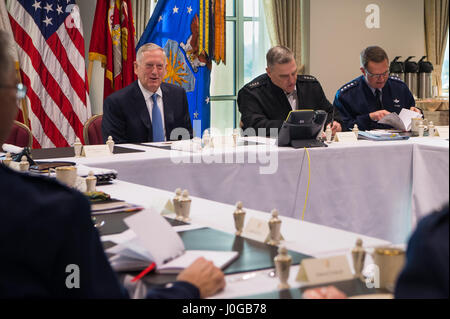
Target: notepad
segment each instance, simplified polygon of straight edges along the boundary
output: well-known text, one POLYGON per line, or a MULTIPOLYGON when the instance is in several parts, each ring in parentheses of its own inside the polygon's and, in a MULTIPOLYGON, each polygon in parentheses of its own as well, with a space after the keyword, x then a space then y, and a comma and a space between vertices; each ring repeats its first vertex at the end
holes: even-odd
POLYGON ((185 250, 184 244, 179 236, 167 221, 153 209, 148 209, 129 217, 123 220, 136 235, 136 237, 132 239, 108 249, 107 252, 115 255, 109 259, 113 269, 117 271, 133 271, 142 270, 148 267, 153 261, 156 265, 156 272, 161 273, 178 273, 193 263, 198 257, 202 257, 213 262, 216 267, 223 269, 233 262, 239 254, 235 251, 185 250))

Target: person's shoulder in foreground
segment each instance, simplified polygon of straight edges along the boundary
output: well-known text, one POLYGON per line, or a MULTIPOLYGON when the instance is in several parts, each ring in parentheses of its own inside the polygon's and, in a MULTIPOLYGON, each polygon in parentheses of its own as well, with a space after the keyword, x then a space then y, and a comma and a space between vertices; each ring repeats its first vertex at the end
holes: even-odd
MULTIPOLYGON (((37 177, 15 172, 0 165, 0 191, 3 195, 0 200, 1 211, 0 216, 3 226, 0 232, 0 253, 3 257, 0 266, 0 297, 5 298, 128 298, 128 293, 120 284, 106 257, 97 232, 91 219, 89 202, 81 193, 66 187, 49 178, 37 177)), ((208 296, 224 287, 220 285, 221 273, 203 260, 199 260, 187 272, 181 273, 175 282, 148 291, 146 298, 198 298, 208 296), (206 278, 192 278, 200 274, 206 278), (205 284, 209 279, 211 284, 205 284)))
POLYGON ((416 229, 410 239, 408 245, 406 258, 407 258, 406 264, 398 279, 395 292, 395 298, 449 298, 449 208, 448 203, 444 208, 425 217, 419 222, 416 229))
POLYGON ((91 220, 89 203, 82 194, 47 178, 36 177, 15 172, 0 165, 0 191, 2 195, 0 200, 2 227, 0 231, 0 252, 2 259, 0 266, 0 296, 5 297, 72 298, 117 298, 126 297, 115 276, 104 254, 98 235, 91 220))

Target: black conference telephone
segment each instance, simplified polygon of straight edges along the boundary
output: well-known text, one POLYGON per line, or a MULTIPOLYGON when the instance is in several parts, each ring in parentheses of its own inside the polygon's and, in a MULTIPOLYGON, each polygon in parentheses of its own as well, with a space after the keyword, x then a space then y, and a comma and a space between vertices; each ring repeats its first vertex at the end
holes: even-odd
POLYGON ((20 162, 23 156, 25 156, 30 165, 36 165, 35 161, 32 158, 31 152, 29 147, 24 147, 22 151, 22 152, 19 153, 12 156, 13 161, 18 162, 20 162))
POLYGON ((290 146, 294 148, 313 147, 325 147, 328 145, 317 139, 318 136, 323 129, 325 123, 327 118, 327 112, 320 110, 296 110, 290 112, 286 120, 283 124, 279 132, 277 143, 278 146, 290 146))

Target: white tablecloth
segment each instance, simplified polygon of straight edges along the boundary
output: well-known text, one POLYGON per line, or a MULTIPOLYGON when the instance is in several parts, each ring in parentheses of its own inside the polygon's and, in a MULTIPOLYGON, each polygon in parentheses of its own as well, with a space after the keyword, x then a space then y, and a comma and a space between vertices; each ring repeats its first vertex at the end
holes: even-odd
MULTIPOLYGON (((329 147, 309 149, 311 173, 304 220, 319 224, 380 238, 396 243, 405 243, 419 218, 448 201, 449 178, 448 141, 435 138, 412 138, 406 141, 377 142, 369 141, 359 141, 355 144, 333 143, 329 147)), ((267 212, 274 208, 278 209, 281 215, 301 219, 306 197, 309 176, 307 156, 304 149, 278 148, 274 146, 251 146, 239 148, 237 153, 228 149, 213 155, 208 155, 166 150, 143 146, 126 144, 122 146, 145 150, 145 153, 120 154, 109 157, 75 159, 81 163, 98 167, 117 169, 121 180, 162 189, 172 192, 177 188, 188 189, 192 195, 230 204, 242 201, 245 207, 267 212), (269 172, 275 170, 275 174, 262 174, 269 172), (243 162, 241 156, 246 151, 243 162)))
MULTIPOLYGON (((298 220, 289 217, 279 216, 282 221, 281 232, 285 240, 282 244, 291 250, 299 252, 316 257, 323 257, 345 255, 349 263, 349 268, 353 269, 350 253, 358 238, 362 238, 364 247, 368 249, 378 246, 390 245, 390 242, 362 235, 298 220)), ((193 227, 200 226, 206 226, 234 234, 235 230, 233 216, 234 206, 204 199, 193 196, 190 212, 191 223, 193 227)), ((259 271, 234 274, 226 276, 227 287, 219 293, 212 298, 233 298, 263 293, 276 290, 279 280, 268 276, 272 268, 259 271), (248 279, 242 280, 244 275, 248 275, 248 279)), ((148 208, 156 204, 160 206, 173 197, 173 193, 166 191, 116 180, 112 185, 99 186, 98 189, 108 193, 113 197, 123 199, 148 208)), ((252 218, 267 221, 272 217, 267 213, 250 209, 246 209, 245 223, 252 218)), ((291 267, 289 282, 292 288, 299 287, 303 284, 295 280, 299 266, 291 267)), ((366 266, 372 262, 369 254, 366 259, 366 266)))

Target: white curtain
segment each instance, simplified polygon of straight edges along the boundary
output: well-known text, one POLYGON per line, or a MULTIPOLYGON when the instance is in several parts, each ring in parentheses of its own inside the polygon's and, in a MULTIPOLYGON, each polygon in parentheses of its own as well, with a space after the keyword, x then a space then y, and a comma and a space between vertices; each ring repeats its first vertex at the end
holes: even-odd
POLYGON ((294 53, 298 68, 299 73, 304 73, 304 64, 305 62, 303 45, 302 32, 305 24, 302 13, 305 3, 301 0, 264 0, 264 4, 270 37, 273 45, 283 45, 291 49, 294 53))
POLYGON ((131 0, 133 16, 135 22, 136 40, 136 45, 139 40, 152 14, 158 0, 131 0))
POLYGON ((244 10, 245 17, 252 16, 254 21, 244 21, 244 83, 247 83, 259 75, 265 73, 266 63, 265 55, 271 46, 269 35, 267 28, 263 0, 259 0, 255 1, 244 1, 244 6, 248 6, 244 10), (254 5, 248 5, 252 3, 254 5))

